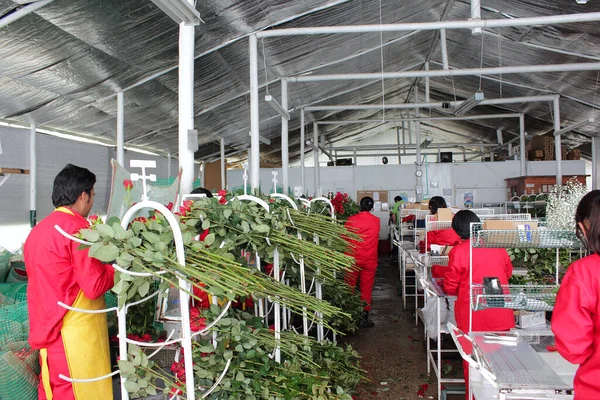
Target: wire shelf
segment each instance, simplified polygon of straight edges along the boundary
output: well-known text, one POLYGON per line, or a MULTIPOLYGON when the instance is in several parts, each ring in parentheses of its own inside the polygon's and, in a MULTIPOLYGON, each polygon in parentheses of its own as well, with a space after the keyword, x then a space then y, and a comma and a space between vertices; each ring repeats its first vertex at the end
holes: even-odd
POLYGON ((503 293, 495 294, 489 293, 489 289, 484 285, 478 284, 472 284, 472 290, 471 305, 474 311, 496 308, 502 308, 516 310, 541 311, 552 311, 555 303, 559 286, 551 285, 502 285, 497 291, 503 293))
POLYGON ((493 215, 495 212, 495 210, 491 208, 474 208, 472 209, 468 209, 468 210, 473 212, 480 217, 483 216, 489 215, 493 215))
POLYGON ((517 214, 503 214, 483 215, 479 216, 479 217, 481 221, 490 220, 531 220, 531 214, 525 213, 521 213, 517 214))
POLYGON ((471 235, 471 245, 475 248, 566 248, 577 249, 582 247, 582 244, 573 231, 545 229, 531 230, 477 230, 474 223, 471 235))
POLYGON ((429 256, 428 260, 429 262, 429 266, 437 265, 442 266, 448 266, 449 262, 449 257, 447 256, 429 256))
POLYGON ((452 221, 443 221, 427 220, 426 225, 426 230, 428 231, 432 231, 450 229, 452 228, 452 221))

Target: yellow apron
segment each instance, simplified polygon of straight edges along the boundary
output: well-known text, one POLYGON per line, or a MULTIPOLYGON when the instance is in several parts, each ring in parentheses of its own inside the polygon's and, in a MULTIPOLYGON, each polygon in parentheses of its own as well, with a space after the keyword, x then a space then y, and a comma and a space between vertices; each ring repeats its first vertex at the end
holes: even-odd
MULTIPOLYGON (((105 313, 91 314, 72 311, 68 311, 64 318, 61 334, 71 379, 91 379, 111 373, 107 320, 105 313)), ((113 400, 112 380, 110 377, 99 381, 80 383, 73 383, 73 389, 76 400, 113 400)), ((89 299, 80 291, 72 307, 89 310, 98 310, 106 308, 104 295, 95 300, 89 299)), ((64 207, 60 207, 55 210, 73 215, 72 211, 64 207)))

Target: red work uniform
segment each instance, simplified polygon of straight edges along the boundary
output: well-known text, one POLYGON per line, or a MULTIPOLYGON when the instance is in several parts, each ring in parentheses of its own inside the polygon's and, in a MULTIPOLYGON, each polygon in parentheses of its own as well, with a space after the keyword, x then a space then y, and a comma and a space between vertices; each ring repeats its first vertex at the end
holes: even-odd
MULTIPOLYGON (((465 240, 450 250, 448 270, 444 279, 444 290, 447 295, 456 295, 455 316, 457 327, 465 333, 469 333, 469 319, 471 305, 470 300, 469 241, 465 240)), ((484 277, 497 277, 501 285, 507 285, 513 269, 509 256, 505 249, 493 248, 473 248, 473 274, 472 278, 474 284, 483 284, 484 277)), ((513 310, 507 309, 489 309, 473 312, 472 331, 506 331, 514 328, 515 324, 513 310)), ((467 400, 468 398, 468 364, 463 360, 465 383, 467 390, 467 400)), ((470 354, 471 348, 461 341, 466 352, 470 354)))
MULTIPOLYGON (((455 231, 451 228, 447 229, 437 230, 427 232, 427 251, 429 251, 432 244, 443 246, 455 246, 461 242, 462 240, 455 231)), ((437 265, 432 265, 432 277, 437 278, 443 278, 448 269, 448 268, 443 266, 437 265)), ((424 247, 424 242, 419 243, 424 247)))
POLYGON ((364 310, 371 311, 372 295, 372 290, 375 278, 376 269, 378 264, 378 245, 380 229, 380 219, 369 212, 364 211, 350 217, 346 222, 345 226, 350 230, 359 234, 363 240, 362 242, 350 241, 352 248, 350 253, 355 259, 357 268, 353 271, 346 273, 345 280, 347 284, 354 288, 360 276, 360 287, 361 299, 367 303, 364 310))
POLYGON ((29 342, 33 348, 40 349, 42 369, 38 394, 40 399, 68 400, 73 399, 112 399, 112 382, 110 378, 91 383, 70 383, 60 378, 58 374, 77 379, 95 378, 110 372, 110 358, 108 348, 108 333, 106 329, 106 314, 87 314, 69 311, 58 305, 59 301, 76 308, 97 309, 106 308, 103 295, 114 285, 114 268, 88 256, 88 250, 78 250, 79 244, 65 237, 53 227, 57 225, 71 235, 90 225, 84 217, 67 207, 60 207, 33 228, 24 245, 24 256, 28 277, 28 306, 30 327, 29 342), (80 332, 86 332, 86 337, 78 338, 80 332), (81 362, 82 358, 90 361, 81 362))
POLYGON ((580 364, 574 379, 575 400, 600 399, 600 273, 600 255, 594 254, 578 260, 570 265, 560 287, 553 312, 551 324, 555 336, 557 349, 561 356, 573 364, 580 364))

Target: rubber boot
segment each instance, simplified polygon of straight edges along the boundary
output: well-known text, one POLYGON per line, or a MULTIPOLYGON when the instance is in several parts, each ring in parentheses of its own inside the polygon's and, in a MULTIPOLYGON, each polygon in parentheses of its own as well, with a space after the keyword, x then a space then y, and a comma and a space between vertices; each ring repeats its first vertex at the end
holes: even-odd
POLYGON ((360 323, 359 327, 362 328, 367 328, 372 327, 375 325, 374 322, 368 320, 369 311, 364 311, 363 313, 363 317, 360 323))

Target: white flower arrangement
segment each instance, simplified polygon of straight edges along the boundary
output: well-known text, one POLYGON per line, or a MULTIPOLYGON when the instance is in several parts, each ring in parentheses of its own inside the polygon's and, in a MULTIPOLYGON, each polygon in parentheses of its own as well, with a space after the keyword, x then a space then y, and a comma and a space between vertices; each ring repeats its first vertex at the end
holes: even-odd
POLYGON ((568 181, 566 185, 556 185, 549 195, 547 201, 546 216, 547 224, 550 229, 561 230, 569 230, 573 231, 575 228, 575 216, 577 207, 582 197, 588 192, 587 187, 575 179, 568 181))

